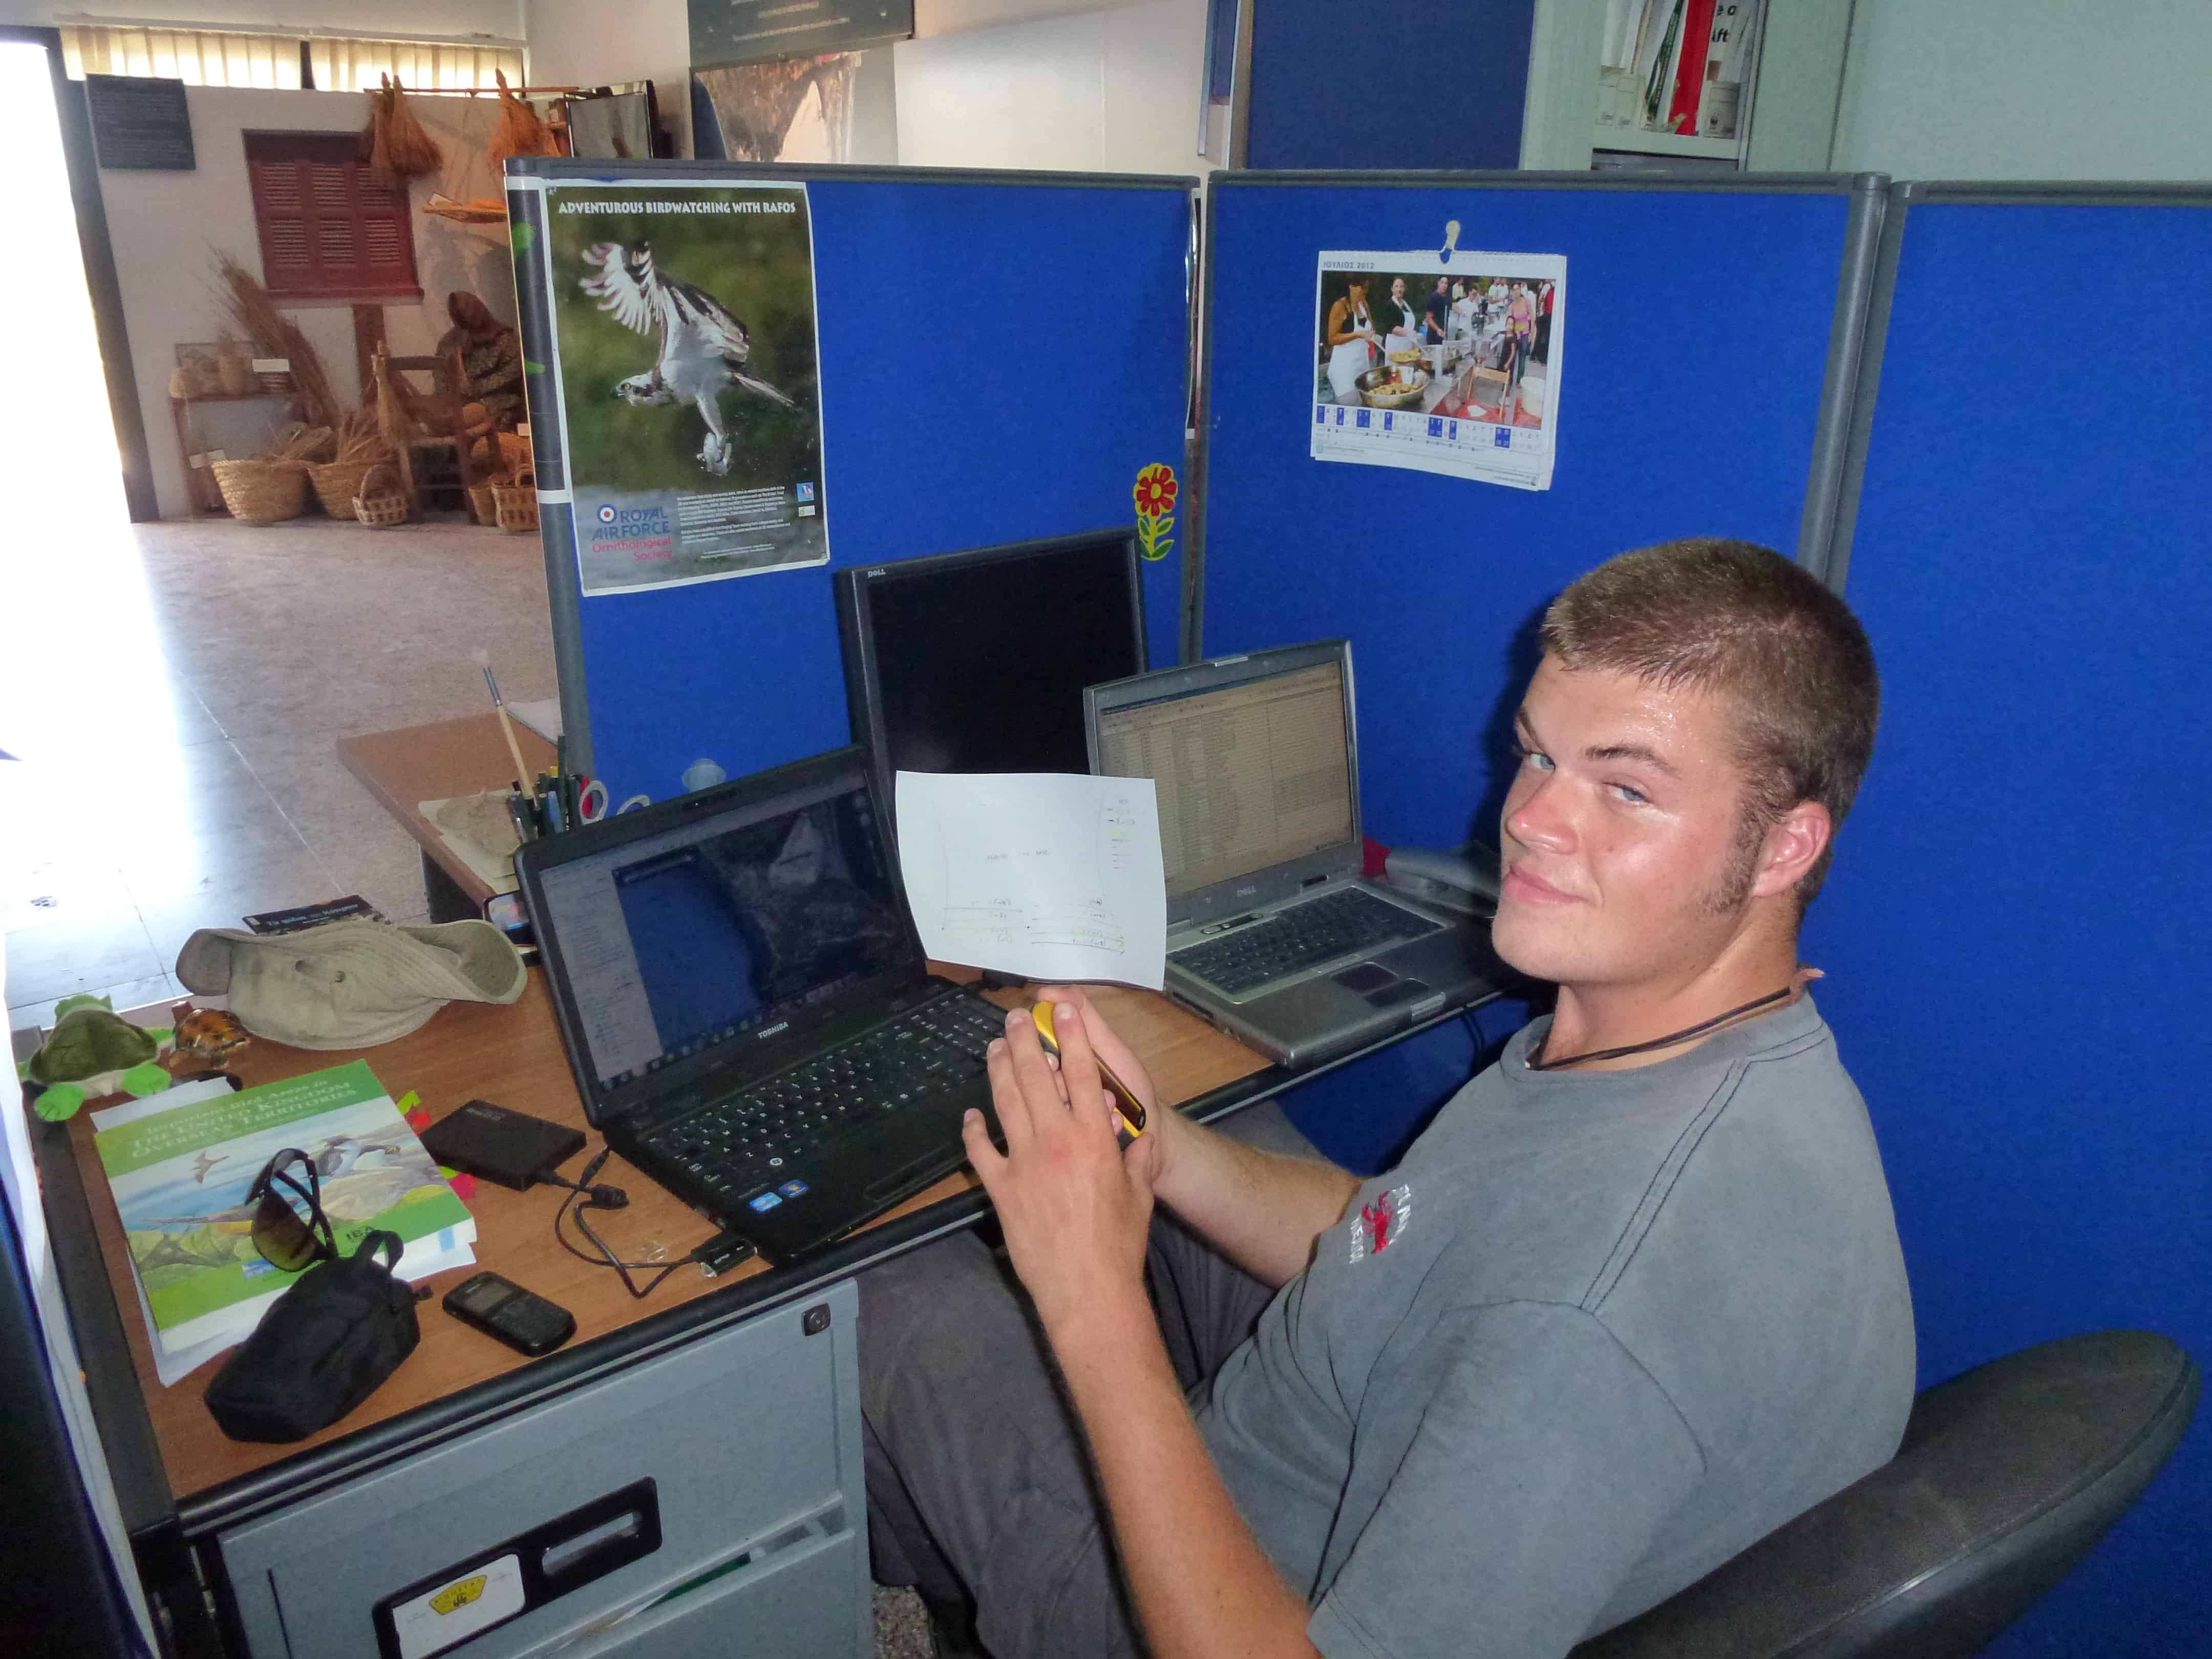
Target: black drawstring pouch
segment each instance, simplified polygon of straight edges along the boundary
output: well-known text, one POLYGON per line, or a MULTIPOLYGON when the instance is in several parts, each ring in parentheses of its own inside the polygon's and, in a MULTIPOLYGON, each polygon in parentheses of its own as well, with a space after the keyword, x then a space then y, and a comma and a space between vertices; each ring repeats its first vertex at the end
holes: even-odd
POLYGON ((313 1267, 270 1306, 259 1323, 214 1378, 204 1399, 222 1431, 234 1440, 270 1443, 295 1442, 343 1417, 363 1401, 416 1346, 420 1335, 414 1291, 390 1271, 399 1261, 403 1243, 394 1233, 373 1230, 350 1257, 331 1257, 313 1267))

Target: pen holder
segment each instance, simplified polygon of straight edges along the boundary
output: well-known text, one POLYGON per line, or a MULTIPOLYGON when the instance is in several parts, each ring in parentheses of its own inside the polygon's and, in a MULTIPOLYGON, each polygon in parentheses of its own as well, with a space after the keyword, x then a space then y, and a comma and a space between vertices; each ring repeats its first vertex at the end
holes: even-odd
POLYGON ((518 833, 523 840, 538 839, 592 823, 605 816, 609 797, 604 782, 574 775, 541 774, 534 781, 532 794, 509 796, 509 806, 518 833))

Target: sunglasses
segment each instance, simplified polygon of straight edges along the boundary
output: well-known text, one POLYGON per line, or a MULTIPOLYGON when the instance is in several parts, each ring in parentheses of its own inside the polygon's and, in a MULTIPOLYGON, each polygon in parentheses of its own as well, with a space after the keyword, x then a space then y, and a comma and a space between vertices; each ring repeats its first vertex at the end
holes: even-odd
POLYGON ((296 1272, 325 1257, 335 1258, 337 1253, 332 1226, 320 1203, 319 1172, 313 1159, 303 1151, 286 1148, 274 1156, 258 1176, 247 1197, 255 1206, 250 1237, 263 1258, 283 1271, 296 1272))

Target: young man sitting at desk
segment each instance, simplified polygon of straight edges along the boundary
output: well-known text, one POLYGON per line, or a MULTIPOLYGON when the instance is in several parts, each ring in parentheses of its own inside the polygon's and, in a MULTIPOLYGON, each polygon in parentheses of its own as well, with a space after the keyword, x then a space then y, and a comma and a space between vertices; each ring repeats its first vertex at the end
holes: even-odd
POLYGON ((1552 605, 1517 722, 1522 756, 1502 816, 1504 882, 1493 939, 1505 961, 1558 987, 1557 1003, 1447 1104, 1395 1170, 1365 1182, 1326 1164, 1267 1155, 1163 1111, 1125 1153, 1116 1150, 1091 1055, 1146 1091, 1137 1060, 1078 991, 1055 990, 1061 1071, 1018 1018, 989 1057, 1004 1154, 971 1118, 968 1150, 996 1206, 1019 1291, 967 1234, 864 1275, 860 1359, 877 1576, 915 1585, 1000 1659, 1024 1656, 1555 1655, 1661 1601, 1893 1454, 1914 1392, 1911 1312, 1887 1191, 1864 1107, 1807 991, 1796 936, 1871 752, 1879 690, 1866 637, 1839 600, 1780 556, 1740 543, 1696 540, 1622 556, 1576 582, 1552 605))

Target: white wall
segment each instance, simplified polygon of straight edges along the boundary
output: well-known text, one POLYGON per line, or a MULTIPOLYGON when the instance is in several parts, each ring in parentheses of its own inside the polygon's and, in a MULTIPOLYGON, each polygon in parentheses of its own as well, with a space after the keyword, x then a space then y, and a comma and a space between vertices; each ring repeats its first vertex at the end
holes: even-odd
MULTIPOLYGON (((919 39, 1045 18, 1098 10, 1097 0, 914 0, 915 38, 919 39)), ((1140 0, 1124 0, 1124 3, 1139 3, 1140 0)))
POLYGON ((0 22, 46 25, 62 16, 124 17, 136 21, 221 24, 279 30, 320 28, 392 38, 453 36, 480 33, 510 40, 521 38, 520 0, 116 0, 104 5, 91 0, 0 0, 0 22))
MULTIPOLYGON (((921 36, 923 8, 917 6, 917 39, 893 46, 901 165, 1070 169, 1180 174, 1202 173, 1212 165, 1198 155, 1196 127, 1204 71, 1206 0, 1154 0, 1153 3, 1087 10, 921 36)), ((964 15, 1012 9, 1024 0, 961 0, 964 15)), ((951 8, 940 3, 937 22, 945 21, 951 8)))
POLYGON ((1839 171, 1874 170, 1917 179, 2212 179, 2212 5, 2193 0, 1856 0, 1832 164, 1839 171))
MULTIPOLYGON (((167 518, 189 510, 167 388, 177 343, 215 340, 228 325, 217 292, 215 258, 222 251, 261 275, 258 240, 247 180, 242 134, 246 131, 358 131, 366 121, 367 100, 360 95, 195 88, 187 90, 198 166, 192 173, 102 171, 100 176, 161 512, 167 518)), ((474 289, 504 319, 514 315, 511 269, 501 226, 481 230, 416 214, 416 256, 423 301, 385 307, 386 336, 395 356, 426 354, 448 326, 445 297, 453 288, 474 289)), ((481 151, 497 115, 492 100, 422 98, 415 104, 448 158, 444 173, 414 185, 417 200, 440 187, 459 200, 491 192, 490 174, 481 151)), ((320 355, 341 398, 361 398, 350 305, 343 301, 317 301, 284 307, 320 355)))
POLYGON ((690 47, 686 0, 635 0, 619 6, 603 0, 521 0, 532 81, 539 85, 595 85, 641 79, 654 81, 658 104, 681 154, 690 154, 690 47))

